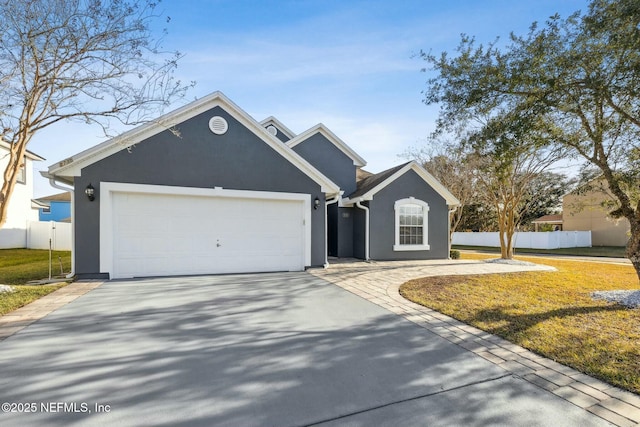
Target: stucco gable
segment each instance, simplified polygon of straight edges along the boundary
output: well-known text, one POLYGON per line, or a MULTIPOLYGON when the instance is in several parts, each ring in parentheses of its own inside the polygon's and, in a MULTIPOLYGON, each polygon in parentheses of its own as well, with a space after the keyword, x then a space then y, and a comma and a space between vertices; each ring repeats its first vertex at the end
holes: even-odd
POLYGON ((268 133, 264 127, 235 104, 221 92, 215 92, 209 95, 162 116, 157 119, 126 132, 49 167, 48 176, 57 178, 70 183, 74 177, 81 176, 82 169, 123 150, 127 149, 160 133, 175 128, 179 130, 179 125, 184 122, 216 107, 221 108, 255 135, 268 146, 303 172, 321 186, 323 192, 330 194, 337 194, 339 190, 338 186, 316 169, 304 159, 272 135, 268 133))
POLYGON ((354 204, 360 201, 372 200, 376 194, 388 186, 409 171, 414 171, 423 181, 434 189, 437 193, 443 197, 449 206, 458 206, 460 203, 457 198, 450 193, 440 182, 415 161, 412 161, 407 163, 370 176, 359 182, 358 189, 343 201, 344 206, 354 204))
POLYGON ((263 120, 259 123, 268 130, 270 125, 276 128, 277 132, 275 136, 279 139, 284 142, 290 140, 297 135, 276 118, 273 115, 263 120))
POLYGON ((323 124, 321 123, 316 125, 292 139, 285 144, 292 148, 302 143, 317 134, 321 134, 330 142, 352 160, 356 167, 361 167, 366 166, 366 161, 360 156, 350 147, 323 124))

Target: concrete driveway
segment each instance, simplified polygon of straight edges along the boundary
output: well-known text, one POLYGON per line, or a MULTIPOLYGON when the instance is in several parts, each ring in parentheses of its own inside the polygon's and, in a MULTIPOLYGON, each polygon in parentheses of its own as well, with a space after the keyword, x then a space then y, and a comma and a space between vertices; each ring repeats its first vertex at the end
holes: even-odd
POLYGON ((0 401, 11 403, 18 412, 0 413, 0 426, 97 425, 305 426, 309 425, 354 426, 547 425, 608 426, 604 420, 512 374, 473 353, 333 284, 307 273, 269 274, 150 279, 107 282, 0 343, 0 401))

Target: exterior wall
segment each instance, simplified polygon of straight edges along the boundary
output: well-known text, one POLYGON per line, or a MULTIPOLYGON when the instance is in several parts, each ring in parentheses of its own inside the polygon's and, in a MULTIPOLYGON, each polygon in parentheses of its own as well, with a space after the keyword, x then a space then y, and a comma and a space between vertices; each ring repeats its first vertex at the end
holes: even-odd
POLYGON ((44 212, 42 207, 39 210, 39 221, 61 221, 65 219, 70 218, 71 212, 70 202, 66 202, 50 201, 50 208, 49 212, 44 212))
POLYGON ((277 131, 276 138, 277 138, 284 143, 285 143, 291 139, 275 125, 273 126, 276 127, 277 131))
MULTIPOLYGON (((38 220, 38 215, 37 210, 31 207, 31 200, 33 197, 33 161, 27 158, 26 163, 26 176, 25 183, 16 183, 14 190, 9 200, 7 215, 7 220, 0 230, 0 249, 13 248, 25 248, 27 244, 27 231, 29 222, 38 220)), ((8 163, 7 151, 4 147, 0 147, 0 170, 4 171, 8 163)))
POLYGON ((352 159, 345 154, 325 137, 321 134, 317 133, 293 147, 293 150, 300 155, 317 169, 340 187, 344 192, 345 197, 356 190, 356 168, 352 159))
MULTIPOLYGON (((84 168, 81 177, 75 177, 75 201, 76 271, 79 276, 90 277, 100 277, 100 235, 99 231, 100 193, 100 182, 116 182, 207 188, 220 187, 228 189, 284 192, 310 194, 312 202, 318 196, 321 207, 326 200, 319 185, 271 148, 219 107, 187 120, 178 126, 182 137, 177 137, 167 130, 135 145, 130 151, 124 150, 84 168), (224 135, 215 135, 209 130, 208 121, 214 115, 222 116, 228 121, 229 129, 224 135), (90 182, 95 189, 96 199, 91 203, 83 192, 90 182)), ((324 262, 324 209, 314 209, 311 214, 312 228, 311 266, 321 266, 324 262)))
POLYGON ((369 202, 370 212, 370 258, 377 260, 445 259, 449 258, 448 240, 448 210, 445 199, 433 189, 418 175, 411 169, 375 195, 373 200, 369 202), (428 220, 428 238, 427 242, 430 246, 430 250, 420 251, 393 251, 395 239, 395 216, 394 203, 398 200, 410 197, 424 201, 429 205, 428 220))
MULTIPOLYGON (((365 238, 366 218, 364 210, 354 206, 352 213, 353 223, 353 241, 352 245, 353 251, 353 257, 361 259, 365 259, 366 254, 365 251, 365 238)), ((369 206, 369 202, 362 202, 362 206, 369 206)))
POLYGON ((578 195, 570 194, 563 197, 563 230, 568 231, 591 231, 591 244, 594 246, 626 246, 629 238, 630 226, 628 220, 624 218, 619 219, 615 219, 608 217, 606 208, 602 207, 601 203, 609 199, 604 193, 596 191, 578 195))

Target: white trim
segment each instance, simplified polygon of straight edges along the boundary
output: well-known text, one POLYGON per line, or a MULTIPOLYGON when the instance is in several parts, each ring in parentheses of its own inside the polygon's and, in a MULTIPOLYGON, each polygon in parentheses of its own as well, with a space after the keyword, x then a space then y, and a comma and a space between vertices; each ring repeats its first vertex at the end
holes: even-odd
POLYGON ((286 145, 292 148, 308 139, 310 137, 318 133, 322 135, 326 138, 352 160, 355 166, 360 167, 366 166, 367 162, 351 148, 324 125, 325 124, 320 123, 311 128, 292 139, 286 142, 286 145))
MULTIPOLYGON (((42 161, 46 160, 46 159, 28 150, 25 150, 25 156, 31 160, 36 161, 42 161)), ((5 149, 10 152, 11 145, 8 143, 4 141, 0 140, 0 147, 5 149)))
POLYGON ((280 131, 286 136, 290 139, 296 138, 296 134, 292 131, 276 118, 273 115, 259 122, 262 126, 266 128, 268 124, 272 124, 280 131))
POLYGON ((379 184, 362 195, 352 199, 347 198, 342 202, 346 205, 352 205, 359 200, 372 200, 377 193, 386 187, 410 170, 413 170, 439 194, 444 198, 448 206, 452 207, 461 205, 460 204, 459 200, 454 196, 434 177, 430 174, 421 166, 413 160, 379 184))
POLYGON ((360 200, 356 202, 356 206, 361 209, 365 211, 365 261, 369 261, 370 259, 370 212, 367 206, 362 205, 360 200))
POLYGON ((321 191, 331 195, 338 194, 339 187, 309 163, 274 136, 268 133, 264 127, 220 92, 215 92, 211 94, 182 107, 151 122, 144 124, 49 167, 49 174, 69 179, 75 176, 80 176, 83 168, 175 126, 197 115, 219 106, 278 153, 321 186, 321 191))
POLYGON ((303 203, 303 231, 304 266, 311 266, 311 195, 307 194, 225 189, 220 187, 210 188, 177 187, 171 186, 106 182, 101 182, 99 195, 100 205, 100 273, 108 273, 112 278, 114 273, 113 256, 113 237, 112 206, 114 193, 129 193, 207 197, 279 200, 299 201, 303 203))
POLYGON ((395 219, 394 224, 394 229, 395 237, 393 249, 395 251, 419 251, 430 250, 430 246, 428 243, 428 219, 429 205, 424 201, 412 197, 398 200, 394 204, 394 215, 395 219), (423 232, 423 244, 419 245, 412 245, 400 244, 400 235, 399 231, 400 227, 400 220, 399 208, 406 205, 417 205, 423 207, 423 222, 422 226, 423 232))

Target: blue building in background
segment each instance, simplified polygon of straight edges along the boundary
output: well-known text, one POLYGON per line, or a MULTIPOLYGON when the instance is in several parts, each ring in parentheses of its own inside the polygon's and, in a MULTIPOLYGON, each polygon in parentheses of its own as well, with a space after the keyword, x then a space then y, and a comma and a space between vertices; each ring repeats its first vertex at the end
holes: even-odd
POLYGON ((71 200, 69 191, 33 200, 33 206, 39 210, 39 221, 71 222, 71 200))

